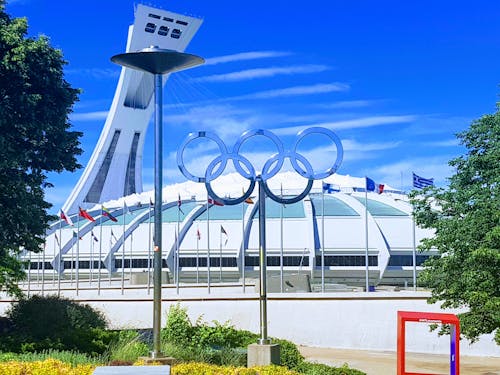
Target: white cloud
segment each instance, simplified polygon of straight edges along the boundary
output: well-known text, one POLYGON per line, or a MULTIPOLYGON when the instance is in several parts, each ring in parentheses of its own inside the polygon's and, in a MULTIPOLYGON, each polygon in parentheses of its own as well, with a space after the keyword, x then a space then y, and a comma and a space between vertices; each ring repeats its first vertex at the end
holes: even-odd
POLYGON ((459 140, 455 138, 453 139, 444 140, 438 141, 433 141, 427 142, 426 141, 425 146, 438 147, 454 147, 459 146, 459 140))
POLYGON ((65 69, 65 73, 71 75, 76 75, 98 79, 113 78, 117 78, 120 74, 120 69, 116 68, 116 69, 89 68, 73 69, 69 68, 65 69))
POLYGON ((72 113, 70 116, 70 120, 73 121, 86 121, 103 120, 107 118, 108 112, 109 111, 93 111, 95 112, 77 113, 72 113))
POLYGON ((291 52, 279 51, 252 51, 250 52, 246 52, 234 54, 215 57, 205 59, 205 65, 216 65, 216 64, 240 61, 267 58, 279 57, 291 55, 291 52))
POLYGON ((347 101, 341 101, 330 103, 320 104, 316 105, 321 108, 334 109, 344 109, 359 108, 372 106, 381 101, 375 100, 351 100, 347 101))
POLYGON ((164 121, 181 126, 187 125, 193 129, 198 130, 211 131, 216 132, 221 138, 238 135, 243 131, 254 126, 257 121, 256 115, 244 110, 238 109, 228 105, 208 105, 201 107, 195 107, 191 108, 183 114, 164 117, 164 121))
POLYGON ((196 82, 231 82, 256 79, 257 78, 272 77, 278 75, 284 75, 305 74, 322 72, 329 69, 329 67, 325 65, 299 65, 297 66, 274 67, 264 68, 249 69, 230 73, 210 75, 193 79, 196 82))
POLYGON ((285 97, 307 95, 320 94, 324 93, 345 91, 349 90, 349 85, 341 83, 333 83, 329 84, 319 84, 304 86, 297 86, 280 89, 268 90, 245 95, 228 98, 233 100, 250 99, 268 99, 272 98, 285 97))
POLYGON ((343 129, 349 129, 373 127, 389 124, 408 123, 413 122, 417 117, 413 115, 395 115, 391 116, 377 116, 365 117, 348 120, 333 122, 328 122, 318 123, 301 126, 278 128, 272 130, 278 135, 293 135, 306 128, 313 127, 322 127, 336 130, 343 129))

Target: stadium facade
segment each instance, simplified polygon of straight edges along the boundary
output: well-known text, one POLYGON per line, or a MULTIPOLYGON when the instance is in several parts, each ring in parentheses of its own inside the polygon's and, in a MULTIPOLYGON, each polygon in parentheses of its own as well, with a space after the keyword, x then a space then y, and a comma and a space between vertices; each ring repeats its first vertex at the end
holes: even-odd
MULTIPOLYGON (((142 192, 142 157, 145 134, 152 112, 153 77, 123 67, 112 104, 98 143, 80 179, 63 207, 67 219, 53 223, 47 233, 44 253, 31 257, 31 269, 65 278, 127 277, 129 282, 138 274, 150 273, 152 264, 153 222, 153 192, 142 192), (86 219, 79 214, 80 206, 90 216, 86 219)), ((335 174, 324 181, 315 181, 313 189, 303 201, 286 206, 270 200, 266 201, 267 233, 267 262, 269 274, 304 274, 317 281, 321 275, 329 283, 365 285, 367 259, 370 284, 411 284, 415 273, 429 254, 416 254, 415 249, 421 239, 433 234, 415 227, 408 198, 404 193, 387 187, 382 194, 365 191, 366 179, 335 174), (337 186, 339 191, 329 192, 322 189, 323 182, 337 186)), ((174 282, 224 282, 258 277, 259 252, 258 235, 258 202, 226 206, 206 203, 208 198, 203 184, 186 182, 164 187, 162 213, 164 269, 174 282)), ((202 23, 199 19, 138 5, 134 23, 129 30, 127 51, 135 51, 152 45, 183 52, 202 23)), ((283 172, 268 182, 271 189, 285 188, 284 194, 292 195, 305 184, 302 178, 291 172, 283 172)), ((214 188, 223 196, 241 196, 242 184, 241 175, 229 174, 214 180, 214 188)))

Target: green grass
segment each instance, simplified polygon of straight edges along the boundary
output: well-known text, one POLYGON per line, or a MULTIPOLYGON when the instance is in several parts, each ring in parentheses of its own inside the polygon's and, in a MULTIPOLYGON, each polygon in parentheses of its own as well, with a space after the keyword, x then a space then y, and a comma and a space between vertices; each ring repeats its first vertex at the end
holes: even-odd
POLYGON ((88 364, 97 365, 104 364, 108 362, 107 356, 103 356, 93 357, 86 354, 70 351, 47 350, 42 352, 34 353, 0 353, 0 362, 16 361, 23 362, 27 362, 42 361, 48 358, 57 359, 65 363, 71 364, 72 366, 88 364))

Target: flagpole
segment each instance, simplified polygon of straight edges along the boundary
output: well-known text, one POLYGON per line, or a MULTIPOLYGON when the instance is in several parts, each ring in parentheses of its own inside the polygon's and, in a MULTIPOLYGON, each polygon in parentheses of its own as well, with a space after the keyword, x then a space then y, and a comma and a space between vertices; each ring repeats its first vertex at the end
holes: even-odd
POLYGON ((125 250, 126 252, 125 245, 125 218, 126 220, 125 211, 125 206, 126 204, 124 199, 123 204, 123 212, 122 216, 123 222, 122 229, 123 235, 122 246, 121 267, 121 293, 123 296, 124 292, 124 276, 125 262, 124 264, 125 258, 125 250))
POLYGON ((77 241, 76 260, 75 270, 76 272, 75 276, 76 286, 76 294, 78 297, 79 293, 79 242, 80 238, 79 231, 80 231, 79 218, 81 216, 78 216, 77 241))
POLYGON ((62 239, 62 218, 59 224, 59 244, 58 242, 59 247, 58 260, 59 264, 58 271, 58 286, 57 293, 58 297, 60 296, 61 280, 61 276, 62 270, 61 272, 62 256, 61 251, 62 251, 61 247, 62 239))
MULTIPOLYGON (((109 244, 109 248, 108 252, 110 255, 108 263, 108 266, 110 269, 111 265, 111 259, 113 255, 111 255, 111 250, 113 246, 113 238, 111 238, 115 235, 113 234, 114 235, 110 237, 109 244)), ((116 266, 116 257, 114 260, 116 266)), ((115 241, 118 242, 116 238, 115 236, 115 241)), ((112 230, 111 228, 111 232, 112 234, 112 230)), ((110 275, 109 271, 108 274, 109 275, 110 275)))
POLYGON ((43 251, 42 256, 42 284, 41 291, 42 297, 44 294, 45 274, 45 258, 46 242, 46 238, 45 238, 43 251))
POLYGON ((208 200, 209 198, 207 194, 207 210, 206 208, 207 214, 207 286, 208 294, 210 294, 210 231, 209 224, 210 220, 209 209, 209 202, 208 200))
MULTIPOLYGON (((70 284, 72 287, 73 283, 73 279, 74 263, 74 243, 72 243, 71 248, 70 268, 70 284)), ((73 237, 75 233, 73 230, 73 237)), ((78 234, 76 237, 78 241, 78 234)))
POLYGON ((100 220, 100 226, 99 245, 99 249, 98 268, 98 295, 100 295, 101 289, 101 273, 102 253, 102 229, 103 215, 101 215, 100 220))
POLYGON ((242 290, 244 294, 245 292, 245 225, 244 221, 245 211, 245 205, 243 201, 242 203, 242 239, 241 252, 242 282, 242 290))
POLYGON ((132 261, 133 263, 133 230, 130 234, 130 251, 129 270, 129 285, 130 285, 132 278, 132 274, 133 266, 132 261))
POLYGON ((198 285, 199 281, 199 242, 200 238, 199 237, 200 231, 199 233, 199 228, 197 225, 197 231, 196 235, 197 239, 196 258, 196 282, 198 285))
MULTIPOLYGON (((178 295, 179 293, 179 231, 181 216, 181 209, 180 205, 178 205, 177 216, 177 237, 175 241, 175 254, 174 258, 175 276, 175 290, 178 295)), ((179 198, 179 203, 180 201, 180 196, 179 198)))
POLYGON ((29 251, 28 254, 28 288, 27 293, 28 299, 30 296, 31 287, 30 289, 31 280, 31 251, 29 251))
POLYGON ((413 290, 416 291, 417 289, 416 265, 416 226, 414 216, 412 214, 412 252, 413 272, 413 290))
POLYGON ((322 225, 321 256, 321 290, 324 294, 325 290, 325 259, 324 255, 325 249, 325 194, 325 190, 322 182, 322 225))
MULTIPOLYGON (((89 286, 93 285, 92 284, 93 272, 93 262, 94 244, 94 237, 95 236, 91 235, 90 242, 90 254, 89 273, 89 286)), ((91 232, 92 234, 94 233, 92 232, 91 232)))
POLYGON ((219 283, 222 283, 222 224, 221 226, 220 232, 219 251, 219 283))
MULTIPOLYGON (((284 247, 283 228, 283 217, 284 205, 282 202, 280 205, 280 292, 283 293, 284 276, 283 271, 283 251, 284 247)), ((282 200, 283 198, 283 193, 282 184, 280 187, 280 196, 282 200)))
POLYGON ((37 252, 37 260, 36 258, 37 266, 37 271, 36 275, 37 285, 38 287, 40 283, 40 252, 37 252))
POLYGON ((367 204, 368 206, 367 198, 367 194, 368 188, 367 183, 367 179, 365 176, 365 277, 366 281, 365 286, 367 294, 369 291, 369 265, 368 246, 368 213, 367 204))
MULTIPOLYGON (((54 256, 55 256, 56 250, 57 233, 57 229, 54 233, 53 251, 54 256)), ((52 271, 52 285, 55 286, 55 269, 53 266, 52 271)))
POLYGON ((151 246, 152 248, 151 239, 151 213, 152 203, 150 199, 149 211, 148 216, 148 275, 147 292, 148 296, 150 294, 150 290, 151 272, 151 246))

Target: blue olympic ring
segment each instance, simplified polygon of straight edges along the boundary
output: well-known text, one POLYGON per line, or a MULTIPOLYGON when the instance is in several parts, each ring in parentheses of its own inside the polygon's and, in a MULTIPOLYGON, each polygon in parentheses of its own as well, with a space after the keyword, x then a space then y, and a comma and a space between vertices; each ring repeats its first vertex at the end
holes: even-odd
POLYGON ((274 201, 284 204, 293 204, 303 199, 310 191, 313 185, 313 181, 326 178, 336 172, 340 166, 343 158, 343 148, 340 140, 334 132, 328 129, 319 127, 311 127, 299 132, 293 146, 292 150, 286 152, 281 141, 273 132, 264 129, 250 130, 243 133, 235 144, 230 153, 223 141, 215 134, 203 131, 189 134, 180 146, 177 153, 177 164, 182 174, 191 181, 205 183, 208 194, 213 198, 222 202, 226 205, 234 205, 242 202, 249 198, 253 191, 257 180, 262 183, 265 193, 274 201), (336 159, 331 167, 322 172, 315 173, 310 163, 304 156, 297 152, 297 148, 304 137, 315 133, 325 135, 331 139, 336 147, 336 159), (214 141, 217 145, 221 154, 210 162, 203 177, 197 176, 190 173, 185 166, 183 155, 188 144, 199 138, 206 138, 214 141), (286 159, 289 159, 295 171, 308 180, 305 190, 296 196, 289 198, 285 198, 276 195, 268 188, 267 181, 279 173, 286 159), (251 182, 247 190, 240 198, 223 198, 218 196, 211 187, 211 183, 223 173, 229 160, 232 160, 234 166, 240 175, 251 182), (248 159, 238 153, 244 142, 255 136, 263 136, 271 140, 276 147, 278 152, 269 158, 265 163, 260 175, 256 175, 255 168, 248 159))

